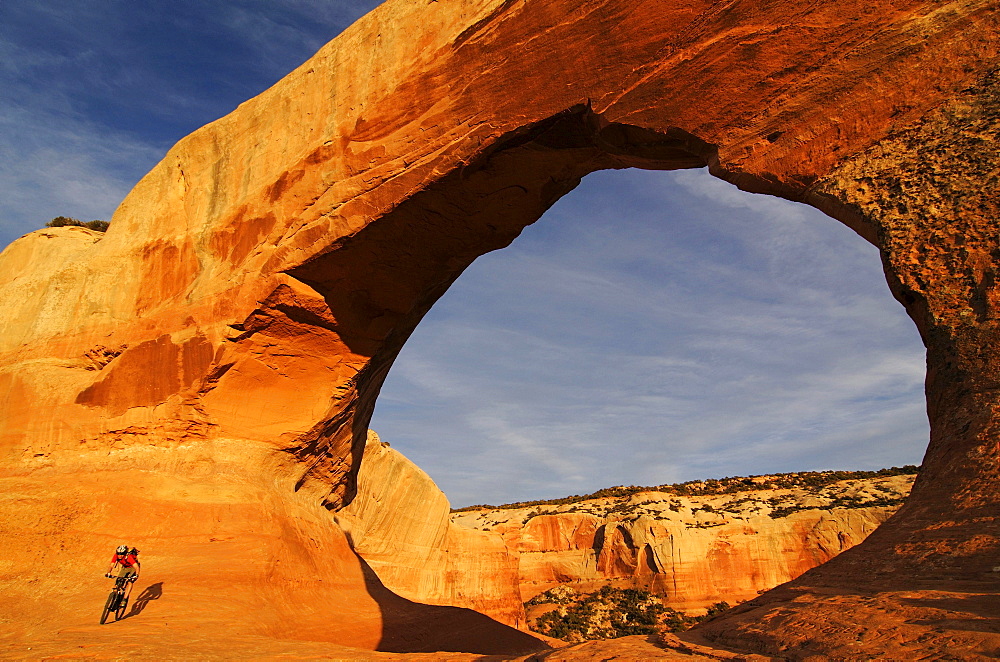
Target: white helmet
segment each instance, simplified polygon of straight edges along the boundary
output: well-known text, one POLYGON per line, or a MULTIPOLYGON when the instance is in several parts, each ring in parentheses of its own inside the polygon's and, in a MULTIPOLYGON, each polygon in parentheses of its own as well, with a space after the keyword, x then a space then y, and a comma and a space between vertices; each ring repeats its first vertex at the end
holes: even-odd
POLYGON ((128 546, 123 544, 119 546, 115 551, 119 554, 126 554, 128 551, 128 546))

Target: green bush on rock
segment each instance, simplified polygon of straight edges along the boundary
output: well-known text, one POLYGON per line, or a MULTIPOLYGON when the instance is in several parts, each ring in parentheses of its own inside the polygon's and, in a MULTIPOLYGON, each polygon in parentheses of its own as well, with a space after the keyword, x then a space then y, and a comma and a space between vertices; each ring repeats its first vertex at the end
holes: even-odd
POLYGON ((539 595, 528 602, 526 606, 553 604, 555 608, 539 616, 535 621, 532 629, 538 633, 572 642, 578 642, 597 639, 610 639, 633 635, 654 634, 658 632, 680 632, 729 609, 730 605, 724 601, 712 605, 704 616, 689 616, 664 605, 660 599, 646 591, 635 589, 618 589, 607 585, 595 592, 572 601, 573 591, 561 586, 539 595))
POLYGON ((82 222, 76 218, 61 216, 57 216, 45 224, 45 227, 64 227, 68 226, 85 227, 94 231, 103 232, 107 231, 110 224, 108 221, 100 220, 95 220, 87 222, 82 222))

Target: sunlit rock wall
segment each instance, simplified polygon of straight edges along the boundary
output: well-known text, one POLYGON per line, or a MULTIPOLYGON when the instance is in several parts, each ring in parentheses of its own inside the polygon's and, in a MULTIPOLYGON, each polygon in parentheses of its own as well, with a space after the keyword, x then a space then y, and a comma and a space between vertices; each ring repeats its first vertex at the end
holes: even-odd
POLYGON ((521 595, 525 601, 555 586, 569 585, 581 592, 592 591, 606 584, 643 589, 662 595, 674 609, 697 612, 723 600, 733 605, 756 597, 759 593, 795 578, 861 542, 894 513, 909 492, 914 476, 896 476, 835 482, 824 487, 747 491, 724 495, 692 497, 654 491, 640 492, 630 497, 596 499, 564 504, 464 511, 452 515, 456 524, 476 530, 498 533, 517 557, 521 595))
POLYGON ((370 431, 358 480, 358 494, 351 504, 337 513, 337 521, 347 534, 353 548, 369 565, 387 587, 403 597, 425 603, 469 607, 514 627, 524 627, 524 611, 518 588, 518 563, 499 534, 462 528, 450 522, 450 503, 430 477, 370 431))

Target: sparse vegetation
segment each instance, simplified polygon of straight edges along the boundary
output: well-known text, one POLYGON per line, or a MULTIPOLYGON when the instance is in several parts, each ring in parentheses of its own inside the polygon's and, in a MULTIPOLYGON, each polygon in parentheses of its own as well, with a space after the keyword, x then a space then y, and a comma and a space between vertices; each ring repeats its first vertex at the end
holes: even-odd
POLYGON ((58 216, 46 223, 45 227, 61 227, 72 226, 85 227, 94 231, 103 232, 107 231, 110 224, 108 221, 100 220, 95 220, 87 222, 82 222, 78 219, 70 217, 58 216))
MULTIPOLYGON (((619 486, 602 489, 590 494, 576 495, 558 499, 527 501, 504 504, 498 506, 482 504, 453 509, 452 513, 481 510, 514 509, 548 505, 563 505, 604 498, 626 498, 640 492, 653 491, 682 496, 706 496, 763 490, 786 489, 801 487, 820 488, 843 480, 858 480, 901 475, 913 475, 919 473, 919 467, 914 464, 871 471, 839 471, 801 472, 745 477, 730 477, 652 486, 619 486)), ((882 504, 876 499, 857 506, 845 505, 834 505, 829 507, 865 507, 875 505, 894 505, 888 503, 882 504)))
POLYGON ((537 595, 524 604, 526 607, 544 604, 569 604, 575 602, 578 598, 577 592, 572 588, 568 586, 557 586, 537 595))
POLYGON ((826 505, 807 505, 796 503, 782 505, 780 498, 772 498, 768 502, 771 507, 769 515, 772 519, 786 517, 795 512, 819 508, 825 510, 836 508, 854 509, 880 507, 893 507, 901 505, 906 497, 882 494, 878 496, 855 495, 851 496, 843 495, 833 497, 826 505))
POLYGON ((632 589, 619 589, 606 585, 594 593, 580 596, 567 587, 556 587, 537 596, 526 603, 527 607, 553 603, 555 608, 544 613, 536 619, 533 628, 536 632, 571 642, 615 638, 632 635, 652 634, 663 631, 676 632, 685 630, 730 608, 729 603, 721 602, 712 605, 704 616, 690 616, 664 605, 661 600, 644 590, 632 589))

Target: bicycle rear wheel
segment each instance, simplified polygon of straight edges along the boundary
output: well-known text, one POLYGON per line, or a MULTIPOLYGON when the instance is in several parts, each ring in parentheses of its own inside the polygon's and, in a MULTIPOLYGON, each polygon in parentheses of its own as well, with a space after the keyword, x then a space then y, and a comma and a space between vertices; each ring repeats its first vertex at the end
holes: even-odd
POLYGON ((100 619, 100 624, 105 624, 109 614, 117 608, 118 596, 117 590, 112 590, 108 597, 100 619))

